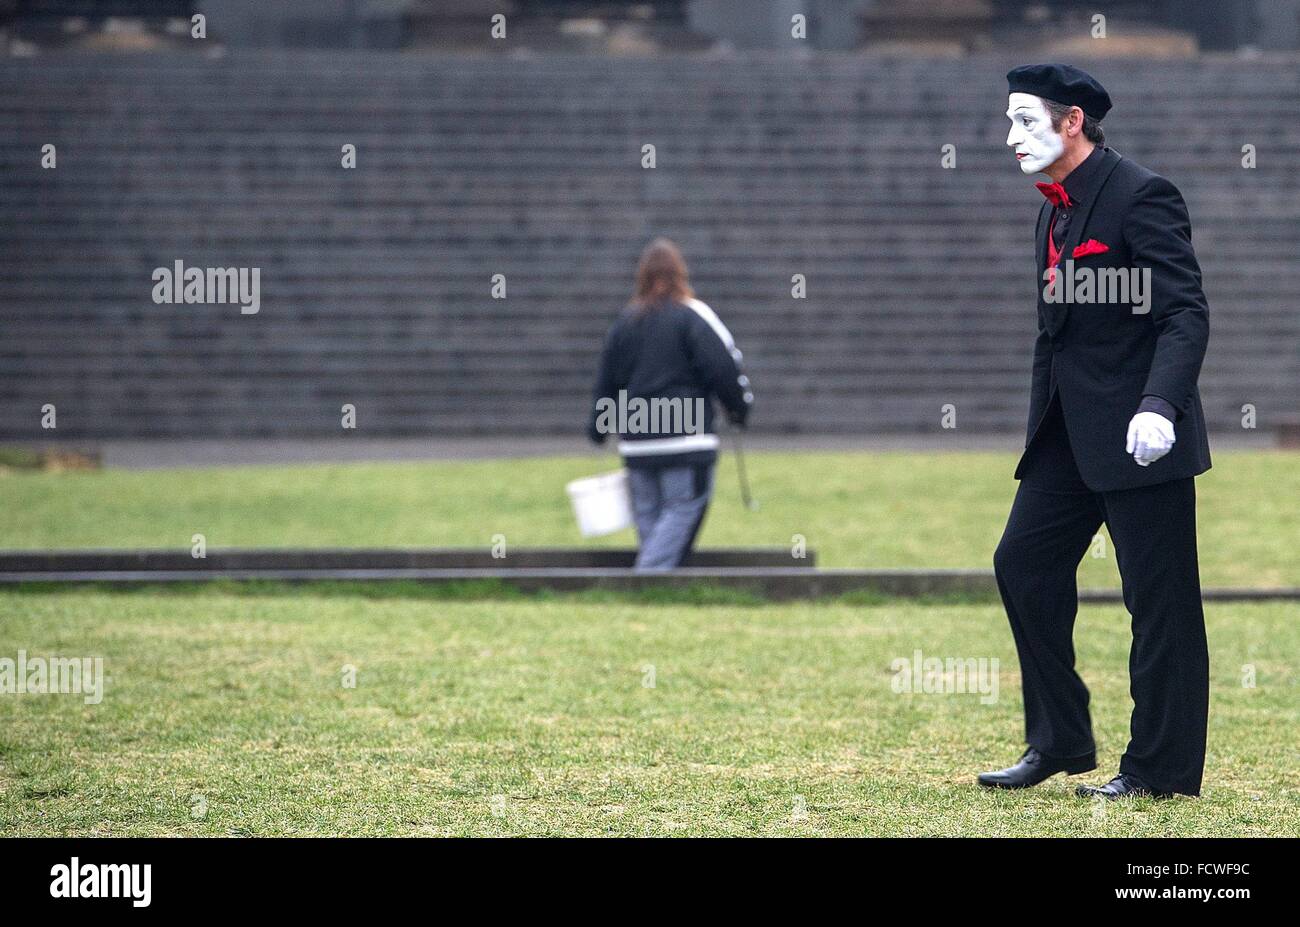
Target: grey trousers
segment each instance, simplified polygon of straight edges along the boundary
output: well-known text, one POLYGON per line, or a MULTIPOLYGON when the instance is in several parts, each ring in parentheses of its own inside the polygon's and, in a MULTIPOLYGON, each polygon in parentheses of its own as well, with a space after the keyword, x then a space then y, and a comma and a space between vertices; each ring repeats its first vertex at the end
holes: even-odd
POLYGON ((669 570, 679 566, 692 547, 710 501, 713 483, 714 464, 694 466, 651 468, 629 468, 628 472, 634 518, 641 543, 634 569, 642 571, 669 570))

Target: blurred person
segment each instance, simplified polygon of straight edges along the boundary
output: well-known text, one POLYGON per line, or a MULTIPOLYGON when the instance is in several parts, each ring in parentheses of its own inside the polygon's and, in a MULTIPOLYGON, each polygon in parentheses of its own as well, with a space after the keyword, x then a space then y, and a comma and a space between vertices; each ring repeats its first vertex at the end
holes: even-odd
POLYGON ((1087 688, 1076 671, 1072 637, 1077 611, 1077 567, 1103 523, 1114 544, 1133 636, 1130 656, 1131 736, 1115 777, 1104 786, 1079 786, 1081 797, 1199 795, 1205 758, 1209 687, 1208 653, 1198 569, 1194 477, 1210 469, 1210 455, 1197 382, 1208 340, 1208 311, 1185 202, 1173 183, 1106 147, 1100 122, 1112 106, 1108 93, 1092 76, 1066 64, 1020 66, 1008 73, 1008 139, 1024 174, 1045 173, 1037 224, 1038 305, 1026 447, 1014 475, 1020 482, 994 561, 997 582, 1013 633, 1021 667, 1027 749, 1015 766, 977 777, 987 787, 1025 789, 1059 772, 1076 775, 1097 767, 1087 688))
POLYGON ((657 238, 644 249, 637 268, 634 295, 607 333, 595 386, 588 436, 599 445, 611 434, 618 434, 618 448, 628 472, 633 512, 640 543, 635 568, 643 571, 670 570, 680 565, 693 546, 711 497, 719 440, 714 430, 714 398, 720 401, 733 425, 744 428, 754 398, 742 366, 742 356, 728 330, 708 305, 696 298, 689 283, 687 266, 676 244, 665 238, 657 238))

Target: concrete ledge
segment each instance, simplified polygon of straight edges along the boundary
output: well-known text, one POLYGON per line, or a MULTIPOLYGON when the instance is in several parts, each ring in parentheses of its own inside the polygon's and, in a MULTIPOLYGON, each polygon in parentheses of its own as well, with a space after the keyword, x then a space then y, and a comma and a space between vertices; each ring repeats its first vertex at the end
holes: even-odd
POLYGON ((659 573, 640 573, 618 568, 425 569, 416 568, 303 570, 295 569, 24 571, 0 571, 0 584, 29 583, 93 583, 136 584, 217 581, 280 581, 293 583, 319 581, 403 581, 436 584, 484 582, 525 592, 598 589, 629 591, 707 586, 744 591, 775 600, 818 598, 862 590, 894 596, 955 595, 993 595, 996 589, 991 571, 969 570, 821 570, 795 567, 694 567, 659 573))
MULTIPOLYGON (((481 582, 522 592, 554 591, 571 592, 592 589, 631 592, 660 589, 688 589, 700 586, 742 591, 775 601, 814 599, 856 593, 870 593, 900 598, 945 597, 997 599, 996 586, 992 570, 877 570, 740 567, 696 568, 683 568, 669 573, 637 573, 620 568, 460 569, 396 568, 374 569, 289 569, 29 571, 0 571, 0 584, 73 584, 100 583, 132 585, 219 581, 272 581, 296 583, 327 581, 370 582, 404 581, 435 585, 481 582)), ((1211 589, 1203 591, 1205 601, 1300 600, 1300 587, 1211 589)), ((1117 589, 1081 589, 1081 603, 1122 603, 1122 592, 1117 589)))
MULTIPOLYGON (((73 573, 139 571, 155 572, 224 573, 231 571, 412 570, 483 570, 503 572, 525 569, 630 569, 635 562, 635 549, 508 548, 505 558, 494 558, 488 547, 474 548, 383 548, 209 549, 205 558, 194 559, 186 549, 76 550, 0 551, 0 573, 73 573)), ((809 549, 803 559, 794 559, 789 548, 712 548, 693 551, 685 566, 702 568, 769 567, 809 570, 816 565, 816 552, 809 549)))
MULTIPOLYGON (((323 582, 412 582, 430 585, 462 585, 472 583, 522 592, 602 590, 631 592, 708 587, 746 592, 772 601, 826 598, 861 593, 904 598, 939 597, 997 599, 996 583, 991 569, 815 569, 815 552, 809 551, 805 559, 795 561, 786 548, 718 548, 695 551, 686 567, 667 573, 636 573, 631 570, 636 551, 628 549, 524 548, 509 550, 506 558, 494 559, 487 548, 310 548, 302 549, 210 549, 204 559, 193 559, 187 550, 0 550, 0 585, 104 583, 121 586, 222 581, 323 582)), ((1205 588, 1203 598, 1208 601, 1300 600, 1300 588, 1205 588)), ((1119 589, 1081 589, 1080 602, 1123 602, 1119 589)))

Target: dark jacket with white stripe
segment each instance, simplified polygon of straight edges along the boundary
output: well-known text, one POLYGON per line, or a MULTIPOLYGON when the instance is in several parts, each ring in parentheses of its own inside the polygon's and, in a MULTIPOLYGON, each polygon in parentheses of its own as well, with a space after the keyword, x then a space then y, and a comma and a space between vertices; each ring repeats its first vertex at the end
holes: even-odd
POLYGON ((715 462, 719 441, 714 429, 714 398, 721 402, 732 422, 744 425, 754 398, 741 366, 742 357, 727 329, 708 306, 695 298, 683 303, 667 301, 644 309, 633 307, 624 310, 607 334, 596 382, 587 433, 593 442, 602 443, 609 434, 619 434, 619 451, 628 467, 688 466, 715 462))

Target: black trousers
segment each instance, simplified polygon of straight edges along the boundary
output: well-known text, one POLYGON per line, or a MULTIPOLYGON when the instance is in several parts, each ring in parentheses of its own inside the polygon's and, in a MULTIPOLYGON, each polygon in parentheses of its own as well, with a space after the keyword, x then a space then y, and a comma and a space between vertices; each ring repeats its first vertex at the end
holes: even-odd
POLYGON ((1077 611, 1077 568, 1102 523, 1107 525, 1114 545, 1133 632, 1129 663, 1132 702, 1131 740, 1120 762, 1120 772, 1133 774, 1155 791, 1199 795, 1204 763, 1208 709, 1209 667, 1197 561, 1194 479, 1188 478, 1115 492, 1093 492, 1084 484, 1074 461, 1058 399, 1054 398, 1030 448, 1008 523, 994 558, 997 580, 1014 636, 1021 666, 1027 743, 1052 757, 1085 757, 1096 750, 1088 710, 1089 692, 1075 669, 1073 632, 1077 611))

